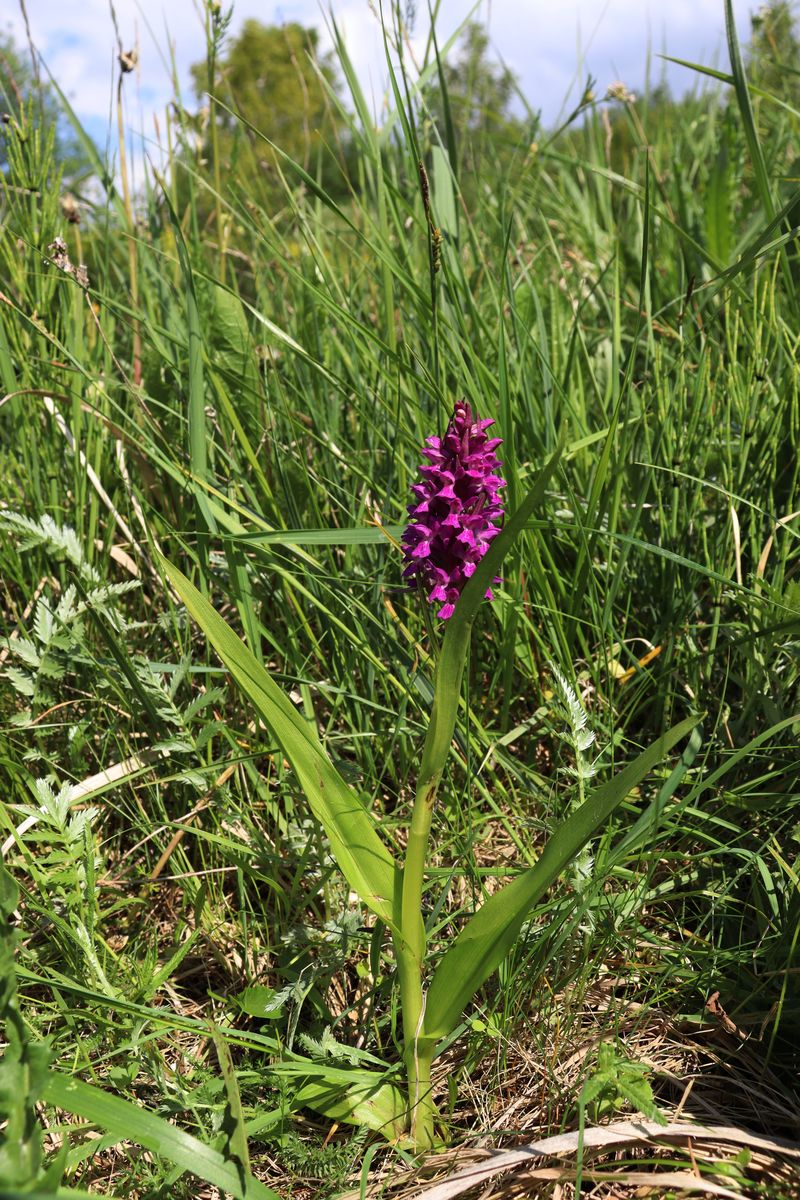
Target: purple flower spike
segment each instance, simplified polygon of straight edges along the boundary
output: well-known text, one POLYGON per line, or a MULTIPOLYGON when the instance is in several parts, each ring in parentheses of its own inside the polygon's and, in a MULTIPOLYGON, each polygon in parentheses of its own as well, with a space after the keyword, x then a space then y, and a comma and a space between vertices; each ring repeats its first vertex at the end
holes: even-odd
MULTIPOLYGON (((417 500, 407 507, 411 520, 402 537, 404 557, 407 564, 403 572, 404 578, 414 578, 426 590, 429 603, 443 602, 436 615, 444 619, 450 618, 465 584, 501 529, 504 511, 498 491, 507 485, 497 472, 501 466, 495 451, 503 439, 487 437, 485 430, 494 423, 491 419, 476 420, 467 401, 459 401, 443 438, 429 437, 422 452, 427 460, 420 468, 421 481, 411 488, 417 500)), ((493 599, 491 590, 487 589, 486 598, 493 599)))

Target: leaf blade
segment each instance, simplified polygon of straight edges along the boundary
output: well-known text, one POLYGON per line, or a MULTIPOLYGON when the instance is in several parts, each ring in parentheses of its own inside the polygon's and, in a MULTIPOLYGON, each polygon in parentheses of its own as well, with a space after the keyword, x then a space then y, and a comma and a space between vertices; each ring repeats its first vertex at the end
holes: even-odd
POLYGON ((254 706, 274 736, 296 773, 313 813, 323 826, 338 865, 350 885, 373 912, 391 926, 398 870, 390 852, 378 836, 371 818, 354 791, 346 784, 329 759, 311 726, 298 712, 254 655, 187 578, 163 557, 161 563, 170 582, 238 685, 254 706))
POLYGON ((512 946, 531 907, 557 878, 563 869, 619 804, 677 742, 695 727, 699 718, 690 717, 668 731, 611 780, 599 788, 548 840, 537 863, 491 896, 471 918, 442 959, 434 975, 427 999, 424 1030, 426 1042, 438 1040, 452 1031, 472 996, 500 964, 512 946))
POLYGON ((43 1097, 46 1101, 83 1118, 126 1141, 133 1141, 239 1200, 279 1200, 277 1194, 249 1174, 242 1174, 238 1165, 225 1159, 222 1155, 199 1139, 139 1105, 80 1080, 51 1071, 46 1083, 43 1097))

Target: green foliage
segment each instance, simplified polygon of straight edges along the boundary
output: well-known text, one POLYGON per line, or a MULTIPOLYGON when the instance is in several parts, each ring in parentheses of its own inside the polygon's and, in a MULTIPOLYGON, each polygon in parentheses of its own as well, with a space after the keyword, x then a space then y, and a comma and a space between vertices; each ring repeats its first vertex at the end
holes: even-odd
POLYGON ((41 1099, 51 1055, 47 1043, 31 1038, 19 1008, 14 957, 15 934, 11 923, 19 901, 18 889, 5 867, 0 864, 0 1020, 3 1024, 5 1046, 0 1059, 0 1120, 4 1125, 0 1134, 0 1186, 22 1194, 57 1187, 63 1173, 64 1153, 57 1154, 46 1168, 43 1164, 43 1132, 35 1109, 41 1099))
POLYGON ((497 968, 512 948, 531 909, 630 792, 679 740, 691 731, 697 721, 690 718, 666 733, 662 739, 642 753, 617 776, 597 789, 551 836, 534 866, 521 873, 501 891, 495 892, 466 923, 439 963, 429 991, 424 1027, 426 1039, 437 1040, 447 1035, 455 1026, 468 1001, 497 968))
POLYGON ((237 1200, 277 1200, 277 1194, 256 1180, 235 1161, 228 1160, 216 1151, 164 1119, 129 1101, 108 1094, 83 1082, 51 1071, 46 1083, 46 1099, 68 1112, 78 1114, 90 1122, 114 1133, 118 1139, 130 1139, 177 1166, 179 1175, 186 1171, 228 1193, 237 1200))
POLYGON ((666 1125, 667 1121, 656 1105, 648 1078, 651 1071, 645 1064, 634 1062, 611 1042, 602 1042, 598 1048, 596 1068, 583 1084, 579 1098, 580 1108, 585 1109, 590 1121, 595 1124, 615 1114, 628 1105, 648 1119, 666 1125))
POLYGON ((343 190, 341 137, 344 127, 333 100, 338 86, 336 63, 331 53, 320 53, 318 29, 292 22, 282 25, 267 26, 252 18, 246 19, 239 33, 224 46, 211 78, 206 61, 192 67, 195 90, 204 106, 197 118, 204 141, 203 157, 212 169, 212 186, 222 172, 228 188, 234 181, 238 195, 267 206, 277 206, 285 192, 281 179, 284 164, 267 142, 272 143, 335 194, 343 190), (237 114, 245 117, 251 129, 244 128, 237 114), (216 127, 212 138, 210 124, 216 127))
MULTIPOLYGON (((270 132, 257 87, 234 122, 225 68, 231 43, 219 5, 208 3, 204 91, 217 95, 204 126, 179 103, 166 124, 172 149, 164 171, 126 204, 96 154, 95 218, 75 227, 60 210, 56 134, 29 108, 6 128, 0 287, 0 838, 26 935, 16 943, 17 1010, 31 1045, 50 1039, 50 1075, 27 1092, 14 1120, 32 1134, 16 1174, 34 1179, 34 1104, 64 1140, 67 1185, 80 1193, 195 1195, 204 1184, 241 1191, 245 1143, 252 1174, 285 1192, 331 1150, 330 1127, 350 1115, 372 1133, 405 1122, 397 1065, 404 1050, 396 960, 386 953, 387 926, 335 871, 331 796, 359 822, 369 812, 392 862, 402 861, 443 630, 401 586, 397 542, 423 438, 440 427, 458 396, 498 422, 512 512, 567 431, 564 458, 504 562, 496 603, 484 605, 452 710, 417 913, 438 972, 477 927, 528 887, 562 826, 676 725, 705 710, 704 723, 621 796, 582 863, 549 856, 552 884, 524 897, 519 940, 471 982, 478 989, 445 1045, 448 1081, 433 1073, 433 1104, 449 1115, 451 1140, 493 1131, 488 1095, 535 1094, 547 1128, 577 1123, 579 1094, 565 1090, 563 1060, 619 1033, 619 1008, 584 1003, 604 978, 647 1020, 695 1025, 712 990, 751 1039, 725 1066, 734 1079, 757 1059, 759 1112, 742 1114, 749 1081, 714 1094, 720 1121, 779 1126, 795 1117, 800 1011, 793 983, 798 967, 799 456, 793 83, 791 71, 767 81, 758 43, 683 100, 655 90, 583 102, 575 122, 553 135, 528 118, 481 130, 503 99, 469 105, 467 74, 423 50, 419 80, 398 30, 389 29, 397 89, 375 119, 333 27, 346 96, 316 77, 331 112, 290 150, 270 132), (311 770, 304 781, 196 629, 161 567, 160 550, 246 648, 236 672, 263 687, 311 770), (339 138, 353 191, 343 191, 330 158, 339 138), (535 1085, 513 1056, 516 1043, 538 1064, 535 1085), (429 169, 429 210, 420 191, 419 157, 429 169), (316 815, 303 791, 323 775, 316 815), (214 1054, 208 1020, 230 1050, 214 1054)), ((697 1043, 698 1075, 684 1112, 702 1111, 704 1045, 697 1043)), ((364 1177, 396 1150, 378 1138, 364 1153, 364 1177)), ((645 1079, 666 1116, 676 1096, 656 1073, 645 1079)), ((450 1030, 451 980, 428 1000, 450 1030)), ((605 1120, 621 1099, 612 1079, 592 1114, 605 1120)), ((335 1187, 357 1184, 342 1154, 335 1187)))
POLYGON ((185 577, 171 564, 163 562, 165 573, 192 615, 272 733, 294 768, 312 811, 329 838, 337 861, 351 887, 379 919, 391 925, 395 920, 397 869, 389 851, 377 835, 373 822, 355 791, 347 785, 328 758, 311 724, 300 715, 247 648, 185 577))
POLYGON ((334 1195, 342 1189, 363 1151, 365 1139, 363 1133, 342 1142, 327 1143, 316 1137, 304 1138, 290 1132, 279 1147, 278 1156, 287 1171, 309 1180, 316 1181, 315 1190, 319 1196, 334 1195))
POLYGON ((47 133, 54 138, 54 156, 65 177, 76 184, 78 176, 87 174, 88 163, 78 140, 65 121, 56 92, 42 73, 40 62, 31 64, 28 55, 22 53, 8 34, 0 32, 0 112, 2 116, 0 127, 0 174, 8 168, 8 146, 14 135, 9 136, 9 128, 20 123, 47 133))
MULTIPOLYGON (((479 23, 474 21, 466 25, 459 40, 457 53, 449 56, 442 64, 436 79, 424 92, 425 107, 443 143, 450 146, 451 161, 460 163, 459 175, 476 172, 490 145, 513 146, 518 142, 523 130, 522 122, 510 110, 519 86, 512 71, 492 58, 487 30, 479 23)), ((533 130, 529 130, 528 140, 532 140, 533 130)))
MULTIPOLYGON (((652 1071, 644 1064, 631 1060, 619 1044, 604 1040, 598 1047, 595 1069, 584 1082, 578 1098, 579 1128, 582 1139, 587 1116, 591 1124, 597 1124, 614 1117, 622 1110, 629 1108, 662 1125, 667 1125, 668 1121, 656 1105, 648 1076, 652 1071)), ((583 1166, 581 1141, 576 1174, 576 1192, 580 1194, 583 1166)))
POLYGON ((751 14, 751 38, 748 50, 748 72, 751 82, 774 99, 784 102, 796 108, 800 107, 800 39, 794 7, 788 0, 769 0, 751 14))

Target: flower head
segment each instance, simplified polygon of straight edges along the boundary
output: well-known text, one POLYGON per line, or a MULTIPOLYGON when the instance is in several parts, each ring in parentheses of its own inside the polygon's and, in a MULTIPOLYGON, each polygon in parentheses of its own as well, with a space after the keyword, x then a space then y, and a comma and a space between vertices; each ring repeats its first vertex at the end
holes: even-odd
POLYGON ((636 95, 628 89, 624 82, 618 80, 609 84, 606 91, 605 99, 630 104, 636 102, 636 95))
MULTIPOLYGON (((429 436, 422 452, 427 460, 420 468, 420 481, 412 487, 417 501, 407 507, 411 520, 402 537, 404 557, 407 563, 403 577, 414 579, 426 590, 429 603, 442 603, 437 615, 445 620, 450 617, 463 588, 501 528, 504 509, 498 492, 506 483, 497 473, 501 465, 495 451, 503 439, 487 437, 486 429, 494 423, 491 419, 477 420, 467 402, 459 400, 443 437, 429 436)), ((487 590, 486 598, 493 599, 491 590, 487 590)))

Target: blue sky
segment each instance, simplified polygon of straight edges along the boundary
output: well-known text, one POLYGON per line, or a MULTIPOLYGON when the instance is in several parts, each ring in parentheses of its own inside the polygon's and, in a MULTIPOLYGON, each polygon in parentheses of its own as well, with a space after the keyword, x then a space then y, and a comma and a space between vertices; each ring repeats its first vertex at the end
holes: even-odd
MULTIPOLYGON (((473 11, 488 25, 493 48, 516 73, 532 107, 541 110, 547 124, 556 120, 564 104, 579 95, 588 71, 595 77, 600 95, 611 81, 621 80, 636 92, 642 87, 649 51, 653 78, 665 69, 670 86, 678 93, 694 82, 690 71, 664 64, 655 56, 661 52, 707 64, 726 66, 723 0, 561 0, 484 0, 473 11)), ((90 133, 103 142, 112 107, 115 44, 108 0, 26 0, 34 42, 90 133)), ((189 66, 202 56, 204 41, 198 0, 114 0, 124 48, 139 44, 140 66, 126 84, 129 124, 152 139, 158 118, 163 135, 163 110, 171 92, 165 50, 168 30, 181 83, 190 97, 189 66)), ((385 93, 385 75, 378 23, 371 0, 333 0, 332 7, 363 85, 379 114, 385 93)), ((247 16, 271 23, 295 20, 324 29, 327 8, 306 0, 234 0, 233 33, 247 16)), ((438 27, 441 45, 474 8, 463 0, 442 0, 438 27)), ((26 40, 19 8, 11 0, 0 20, 0 28, 10 32, 21 47, 26 40)), ((749 35, 749 14, 759 7, 757 0, 732 0, 741 40, 749 35)), ((418 0, 419 21, 409 44, 417 54, 424 42, 426 2, 418 0)))

